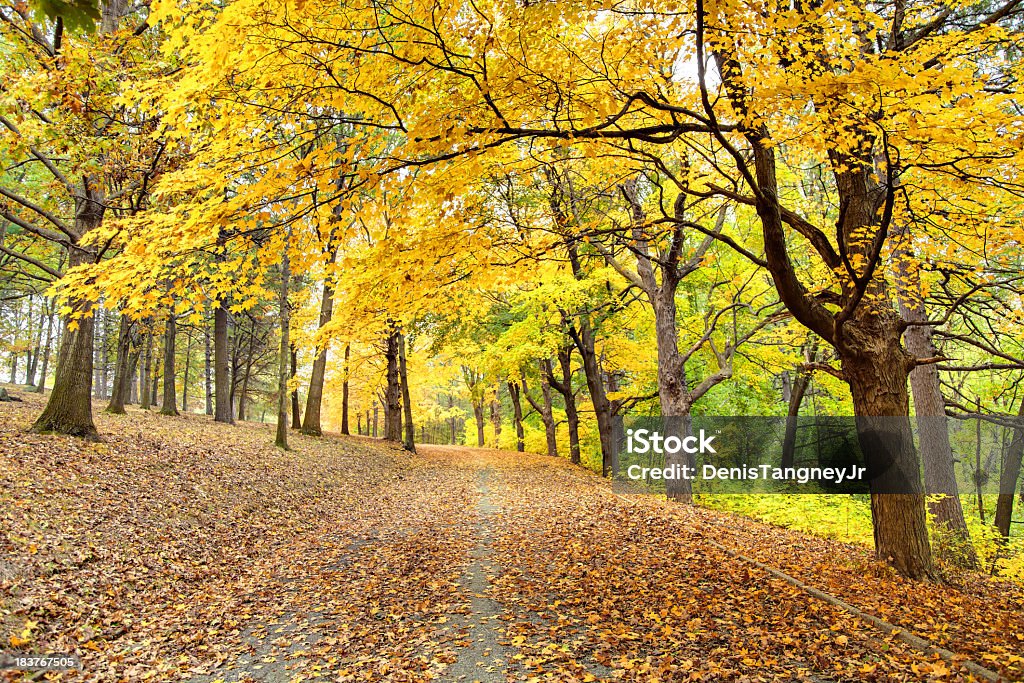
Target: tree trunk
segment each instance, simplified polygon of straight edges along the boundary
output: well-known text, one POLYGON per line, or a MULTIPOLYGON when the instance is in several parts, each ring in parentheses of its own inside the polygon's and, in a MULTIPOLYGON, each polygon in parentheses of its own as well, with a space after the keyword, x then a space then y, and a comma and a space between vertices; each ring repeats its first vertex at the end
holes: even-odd
MULTIPOLYGON (((909 373, 924 472, 925 492, 929 495, 928 508, 940 528, 958 538, 962 556, 954 559, 969 566, 977 567, 977 558, 971 543, 959 495, 950 440, 948 423, 938 370, 933 364, 915 366, 909 373)), ((901 316, 907 323, 926 323, 927 313, 921 292, 920 273, 912 264, 911 241, 906 229, 898 230, 901 247, 894 256, 893 262, 896 270, 895 283, 901 316)), ((911 324, 905 331, 903 337, 907 351, 917 359, 931 358, 937 355, 933 340, 933 327, 926 324, 911 324)))
MULTIPOLYGON (((25 385, 35 388, 36 375, 40 350, 42 343, 43 313, 40 310, 39 322, 38 327, 30 328, 29 337, 34 342, 31 348, 27 352, 27 364, 25 385)), ((29 300, 29 316, 30 324, 34 319, 32 316, 33 302, 34 298, 30 295, 29 300)))
POLYGON ((43 394, 47 380, 49 360, 53 343, 53 324, 55 303, 51 300, 48 305, 47 312, 47 329, 45 346, 43 352, 42 361, 39 379, 36 389, 37 393, 43 394))
POLYGON ((472 399, 472 403, 477 432, 477 446, 482 448, 485 444, 484 426, 485 422, 484 411, 484 399, 482 397, 472 399))
POLYGON ((133 330, 134 324, 127 315, 122 313, 119 328, 113 388, 110 401, 105 411, 114 414, 125 414, 125 405, 130 385, 130 356, 133 344, 133 330))
MULTIPOLYGON (((373 438, 378 438, 379 414, 379 407, 376 401, 374 401, 373 406, 373 429, 372 434, 373 438)), ((369 421, 369 415, 368 418, 369 421)))
POLYGON ((215 421, 229 424, 233 423, 232 407, 233 401, 230 371, 231 359, 229 352, 228 335, 228 312, 222 299, 214 310, 214 396, 215 400, 214 417, 215 421))
POLYGON ((181 405, 181 411, 187 414, 188 410, 187 402, 190 369, 191 363, 192 343, 193 341, 192 330, 190 329, 188 333, 186 344, 186 354, 183 375, 182 400, 181 405))
MULTIPOLYGON (((73 311, 88 314, 74 323, 68 317, 57 356, 57 364, 53 387, 46 406, 32 427, 32 431, 39 433, 59 433, 95 440, 99 438, 92 416, 91 392, 94 318, 91 314, 91 304, 86 301, 71 301, 73 311)), ((69 269, 85 263, 89 260, 87 252, 75 246, 69 248, 69 269)))
POLYGON ((579 438, 579 421, 574 392, 572 386, 571 348, 567 347, 558 351, 558 360, 562 377, 561 383, 551 373, 552 368, 549 361, 545 361, 549 385, 560 393, 563 398, 569 435, 570 461, 577 465, 581 463, 581 456, 579 438))
MULTIPOLYGON (((297 387, 290 392, 291 412, 292 417, 291 428, 296 430, 301 429, 302 425, 301 418, 301 412, 297 387)), ((290 348, 290 378, 293 384, 297 373, 297 351, 293 344, 290 348)))
POLYGON ((402 440, 401 403, 401 389, 399 377, 399 364, 398 331, 392 324, 386 343, 386 359, 387 363, 386 378, 387 384, 385 392, 385 439, 399 444, 402 440))
POLYGON ((145 344, 141 375, 140 390, 140 407, 144 410, 149 410, 152 403, 152 386, 153 381, 152 372, 152 355, 153 339, 151 331, 147 331, 144 344, 145 344))
MULTIPOLYGON (((313 363, 305 412, 302 425, 302 431, 307 434, 317 436, 322 435, 321 416, 322 400, 328 356, 328 345, 326 340, 321 340, 322 345, 313 363)), ((325 278, 321 301, 318 329, 323 329, 333 318, 334 288, 330 286, 329 278, 325 278)), ((345 358, 346 365, 343 392, 342 434, 348 434, 347 396, 348 386, 348 378, 347 374, 349 347, 346 345, 345 358)))
MULTIPOLYGON (((288 381, 290 373, 290 363, 292 359, 290 337, 290 313, 288 301, 290 273, 289 245, 290 238, 284 243, 281 264, 281 281, 279 293, 280 340, 278 374, 278 409, 275 446, 284 450, 289 450, 288 439, 288 381)), ((289 227, 289 238, 291 231, 289 227)))
MULTIPOLYGON (((1019 426, 1014 428, 1011 442, 1000 470, 999 490, 995 512, 994 523, 1002 538, 1008 541, 1010 534, 1011 522, 1017 483, 1020 476, 1024 454, 1024 426, 1019 426)), ((1017 413, 1018 419, 1024 420, 1024 401, 1022 401, 1017 413)))
POLYGON ((539 362, 542 402, 539 406, 531 398, 524 383, 523 392, 527 397, 531 404, 539 413, 544 424, 547 452, 548 456, 557 457, 558 453, 557 444, 557 435, 553 413, 551 387, 548 378, 552 373, 551 360, 545 359, 539 362))
POLYGON ((796 440, 800 410, 803 399, 810 382, 811 373, 807 371, 797 371, 790 390, 784 438, 780 464, 782 468, 794 467, 796 440))
POLYGON ((495 394, 490 403, 490 415, 494 433, 494 448, 500 448, 500 440, 502 429, 502 422, 500 396, 499 397, 500 385, 495 389, 495 394))
POLYGON ((204 337, 204 374, 205 414, 211 417, 214 413, 213 407, 212 364, 212 350, 211 339, 208 326, 204 325, 203 335, 204 337))
MULTIPOLYGON (((871 504, 876 552, 877 557, 892 564, 902 575, 915 579, 931 578, 933 571, 925 511, 925 499, 920 482, 920 465, 914 445, 909 413, 909 399, 907 387, 907 370, 909 359, 898 343, 899 334, 887 334, 882 325, 870 322, 859 330, 855 328, 848 333, 869 343, 868 353, 841 353, 843 371, 851 390, 857 422, 858 436, 871 482, 871 504), (870 337, 859 337, 869 331, 870 337)), ((846 324, 853 328, 855 321, 846 324)))
POLYGON ((176 389, 175 383, 176 373, 175 365, 176 357, 176 319, 173 308, 169 313, 165 331, 163 369, 163 393, 160 414, 172 416, 178 415, 176 389))
POLYGON ((517 440, 515 449, 519 452, 525 452, 525 433, 523 423, 523 413, 519 385, 511 381, 507 384, 513 407, 514 424, 517 440))
MULTIPOLYGON (((349 416, 349 393, 350 351, 350 344, 346 344, 344 355, 343 380, 342 393, 342 414, 341 433, 344 435, 350 435, 349 416)), ((312 389, 310 394, 312 397, 312 389)))
POLYGON ((406 354, 406 339, 404 334, 398 333, 397 338, 399 357, 399 369, 404 417, 404 448, 410 452, 415 453, 414 427, 408 378, 406 354))
POLYGON ((154 355, 152 363, 153 363, 153 373, 151 378, 150 395, 150 405, 155 407, 157 404, 158 392, 159 384, 162 378, 162 365, 154 355))

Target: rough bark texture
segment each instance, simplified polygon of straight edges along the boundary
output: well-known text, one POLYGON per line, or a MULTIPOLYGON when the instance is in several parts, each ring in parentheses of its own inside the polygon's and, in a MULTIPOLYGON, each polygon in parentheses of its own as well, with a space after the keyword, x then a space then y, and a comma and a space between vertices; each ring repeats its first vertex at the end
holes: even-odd
MULTIPOLYGON (((322 432, 321 421, 321 410, 324 384, 327 364, 328 349, 325 342, 323 347, 314 359, 302 428, 302 432, 309 435, 320 436, 322 432)), ((322 295, 319 322, 320 330, 329 323, 333 315, 334 290, 325 282, 322 295)), ((346 345, 345 368, 346 376, 344 380, 343 416, 342 434, 348 434, 347 395, 348 389, 347 366, 349 349, 346 345)))
MULTIPOLYGON (((91 389, 93 366, 93 341, 94 317, 89 314, 72 325, 70 317, 67 322, 58 353, 54 385, 45 408, 32 427, 33 432, 66 434, 92 440, 99 438, 92 416, 91 389)), ((90 260, 88 253, 72 245, 69 257, 69 267, 80 265, 90 260)), ((76 312, 89 313, 90 309, 88 302, 73 302, 72 306, 76 312)))
POLYGON ((165 333, 164 344, 163 373, 163 392, 160 414, 173 416, 178 415, 175 381, 176 373, 175 367, 176 345, 176 319, 172 310, 168 317, 165 333))
POLYGON ((917 579, 930 578, 933 574, 930 545, 926 522, 925 497, 921 488, 919 468, 909 417, 909 398, 907 387, 908 356, 898 345, 899 334, 887 334, 873 324, 877 332, 857 345, 857 349, 870 351, 858 355, 842 354, 843 371, 849 383, 858 420, 858 434, 871 482, 871 504, 876 555, 889 562, 904 576, 917 579))
POLYGON ((386 378, 387 384, 385 392, 385 425, 386 431, 384 439, 398 443, 402 442, 401 395, 401 388, 399 376, 399 347, 397 330, 393 329, 386 339, 386 359, 387 363, 386 378))
POLYGON ((516 433, 516 450, 519 452, 525 452, 525 433, 523 423, 523 412, 519 385, 515 382, 509 381, 508 388, 513 408, 514 425, 516 433))
POLYGON ((414 427, 408 378, 406 355, 406 340, 404 335, 400 333, 396 336, 399 354, 399 370, 404 418, 404 436, 403 447, 410 452, 416 453, 415 445, 414 427))
POLYGON ((229 352, 228 333, 228 311, 222 299, 214 311, 214 420, 218 422, 233 423, 230 369, 231 360, 229 352))
MULTIPOLYGON (((994 525, 1004 539, 1009 539, 1015 494, 1022 467, 1022 457, 1024 457, 1024 427, 1018 427, 1013 430, 1013 436, 1000 471, 999 490, 995 512, 994 525)), ((1024 400, 1018 409, 1018 419, 1024 419, 1024 400)), ((1024 499, 1024 491, 1021 498, 1024 499)))

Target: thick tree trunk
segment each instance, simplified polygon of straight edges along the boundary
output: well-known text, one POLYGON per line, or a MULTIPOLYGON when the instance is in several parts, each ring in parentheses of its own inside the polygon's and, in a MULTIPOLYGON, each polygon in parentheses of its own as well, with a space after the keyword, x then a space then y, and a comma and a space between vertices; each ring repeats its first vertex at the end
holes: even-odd
POLYGON ((280 339, 278 373, 278 398, 275 446, 284 450, 289 450, 288 439, 288 380, 291 373, 290 364, 292 358, 290 338, 290 311, 288 301, 290 278, 289 239, 284 245, 281 264, 281 280, 278 300, 280 323, 280 339))
POLYGON ((414 425, 412 415, 411 397, 408 379, 406 352, 406 337, 399 332, 397 339, 399 355, 399 369, 404 417, 404 440, 403 445, 406 450, 415 453, 414 425))
POLYGON ((517 439, 516 444, 516 450, 519 452, 525 452, 525 433, 523 423, 523 412, 520 393, 520 386, 516 383, 511 381, 507 384, 513 408, 514 425, 517 439))
POLYGON ((105 411, 114 414, 125 414, 125 405, 130 387, 131 366, 130 357, 133 345, 133 330, 134 324, 127 315, 122 314, 119 327, 115 368, 113 387, 110 401, 105 411))
MULTIPOLYGON (((1008 540, 1010 536, 1011 521, 1017 484, 1021 472, 1024 455, 1024 427, 1016 427, 1013 431, 1013 436, 1000 470, 999 490, 995 513, 994 524, 1003 539, 1008 540)), ((1017 414, 1019 419, 1024 420, 1024 401, 1022 401, 1017 414)))
POLYGON ((215 421, 229 424, 233 422, 232 407, 233 401, 230 371, 231 360, 228 341, 228 312, 222 299, 214 310, 214 397, 215 401, 214 416, 215 421))
MULTIPOLYGON (((290 392, 291 414, 292 417, 291 428, 297 430, 302 428, 300 404, 297 387, 290 392)), ((297 373, 297 351, 293 344, 290 349, 290 379, 293 384, 297 373)))
MULTIPOLYGON (((350 407, 349 402, 349 396, 350 392, 349 387, 350 359, 350 344, 346 344, 344 355, 343 380, 342 393, 342 414, 341 433, 344 435, 350 435, 349 414, 350 407)), ((312 389, 310 394, 312 397, 312 389)))
MULTIPOLYGON (((318 436, 322 435, 321 418, 321 412, 323 392, 328 358, 328 345, 326 340, 322 340, 322 347, 314 360, 312 368, 310 382, 302 428, 303 433, 318 436)), ((321 329, 329 323, 333 316, 334 290, 325 278, 321 301, 318 329, 321 329)), ((342 434, 348 434, 347 397, 348 383, 347 370, 349 347, 346 345, 345 368, 342 426, 342 434)))
POLYGON ((385 392, 385 440, 401 443, 402 439, 401 396, 401 388, 399 376, 399 357, 398 330, 392 326, 386 341, 386 359, 387 363, 386 376, 387 385, 385 392))
POLYGON ((160 415, 178 416, 175 378, 176 380, 176 319, 173 309, 169 313, 166 326, 164 342, 163 375, 163 388, 160 415))
MULTIPOLYGON (((95 440, 99 438, 92 418, 91 390, 93 351, 93 331, 94 319, 90 311, 91 305, 83 300, 71 303, 74 310, 88 315, 73 323, 68 319, 58 352, 54 385, 45 408, 32 427, 32 431, 39 433, 59 433, 95 440)), ((70 246, 69 269, 89 261, 88 253, 75 246, 70 246)))
POLYGON ((863 343, 858 345, 861 353, 841 352, 842 368, 851 390, 857 422, 858 435, 871 483, 871 504, 877 558, 890 562, 902 575, 916 579, 931 578, 933 571, 925 510, 925 499, 920 482, 920 464, 914 445, 910 421, 907 383, 908 355, 898 346, 899 335, 891 331, 898 328, 870 320, 863 328, 852 321, 847 323, 849 337, 863 343))

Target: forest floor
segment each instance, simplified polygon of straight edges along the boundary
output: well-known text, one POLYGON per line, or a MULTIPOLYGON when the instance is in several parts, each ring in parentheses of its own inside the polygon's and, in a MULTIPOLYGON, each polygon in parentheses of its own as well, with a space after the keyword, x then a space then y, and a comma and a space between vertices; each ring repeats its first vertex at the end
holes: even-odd
POLYGON ((25 433, 43 399, 16 389, 24 403, 0 403, 0 632, 5 651, 79 654, 84 668, 60 675, 61 680, 299 681, 476 681, 965 680, 963 669, 913 649, 897 638, 721 549, 745 554, 1011 679, 1024 679, 1024 590, 1012 584, 963 575, 941 585, 904 581, 875 561, 866 549, 768 526, 729 514, 613 496, 606 482, 557 458, 468 448, 421 446, 418 456, 360 437, 292 437, 293 452, 274 450, 270 425, 222 425, 202 416, 165 417, 133 409, 125 416, 97 415, 102 444, 25 433))

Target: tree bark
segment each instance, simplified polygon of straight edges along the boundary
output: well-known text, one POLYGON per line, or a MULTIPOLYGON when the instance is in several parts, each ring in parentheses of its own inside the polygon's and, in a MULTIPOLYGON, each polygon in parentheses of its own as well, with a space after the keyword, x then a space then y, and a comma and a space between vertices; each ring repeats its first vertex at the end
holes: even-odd
POLYGON ((931 578, 933 571, 925 510, 925 498, 921 486, 918 460, 909 417, 909 397, 907 385, 908 356, 899 345, 899 334, 886 334, 885 326, 874 315, 863 327, 851 329, 849 333, 856 336, 873 329, 871 336, 862 338, 870 353, 841 353, 842 367, 850 387, 857 419, 858 435, 871 483, 871 504, 876 555, 881 559, 890 562, 902 575, 916 579, 931 578))
POLYGON ((40 394, 44 393, 47 380, 49 361, 53 344, 53 326, 55 302, 51 300, 48 305, 47 310, 47 326, 45 346, 43 352, 39 380, 35 391, 40 394))
MULTIPOLYGON (((1000 470, 1000 480, 994 520, 994 525, 1004 540, 1008 541, 1010 536, 1012 515, 1017 484, 1021 472, 1024 455, 1024 427, 1019 426, 1013 429, 1013 436, 1000 470)), ((1024 420, 1024 401, 1022 401, 1017 414, 1019 419, 1024 420)))
POLYGON ((119 327, 114 379, 110 402, 105 411, 114 414, 125 414, 125 405, 130 388, 131 362, 130 356, 134 345, 133 341, 134 322, 126 315, 122 313, 119 327))
POLYGON ((404 334, 398 332, 397 339, 399 358, 399 370, 404 418, 404 437, 403 448, 415 454, 415 442, 414 425, 412 415, 411 397, 408 379, 406 352, 406 339, 404 334))
POLYGON ((178 416, 175 379, 176 375, 175 363, 176 359, 176 318, 172 307, 167 319, 164 342, 163 375, 163 391, 160 415, 178 416))
POLYGON ((494 433, 494 448, 500 448, 500 439, 502 431, 502 425, 501 406, 499 394, 500 390, 500 384, 495 390, 495 394, 490 403, 490 416, 494 433))
MULTIPOLYGON (((322 400, 328 356, 328 345, 326 340, 321 340, 322 346, 314 360, 312 368, 309 389, 302 426, 303 433, 319 437, 322 433, 321 416, 322 400)), ((319 329, 323 329, 331 320, 333 313, 334 290, 325 279, 322 295, 319 322, 319 329)), ((349 346, 346 346, 345 367, 342 426, 342 434, 348 434, 347 413, 347 403, 348 381, 347 375, 349 346)))
POLYGON ((550 361, 544 361, 549 385, 562 395, 564 403, 569 436, 570 460, 573 464, 581 464, 581 457, 579 435, 579 421, 574 391, 572 386, 571 347, 566 347, 558 351, 558 359, 562 378, 560 382, 554 377, 550 361))
POLYGON ((516 444, 516 450, 519 452, 525 452, 525 433, 523 423, 523 412, 520 393, 520 386, 515 382, 511 381, 507 384, 513 408, 514 425, 517 439, 516 444))
POLYGON ((342 397, 342 416, 341 433, 344 435, 350 435, 349 415, 350 405, 349 406, 350 394, 349 384, 350 362, 350 344, 346 344, 345 348, 344 357, 342 397))
MULTIPOLYGON (((923 464, 925 492, 929 495, 928 508, 938 526, 958 539, 958 561, 974 568, 978 564, 960 501, 945 405, 938 370, 933 364, 917 366, 910 371, 910 382, 923 464)), ((895 281, 900 312, 903 320, 909 323, 927 323, 927 312, 922 295, 920 273, 912 264, 911 240, 908 229, 904 228, 897 233, 901 247, 893 257, 896 274, 895 281)), ((907 351, 917 359, 934 358, 937 354, 933 341, 933 326, 925 324, 911 324, 905 331, 903 337, 907 351)))
MULTIPOLYGON (((302 428, 300 403, 296 386, 290 393, 291 413, 292 419, 291 428, 297 430, 302 428)), ((297 351, 293 345, 290 346, 290 378, 293 382, 297 374, 297 351)))
POLYGON ((800 411, 803 399, 810 382, 811 375, 810 371, 797 370, 795 375, 790 392, 788 403, 787 418, 780 464, 782 468, 794 467, 794 463, 797 431, 800 411))
POLYGON ((211 417, 214 413, 213 406, 212 348, 209 327, 204 325, 203 335, 204 337, 204 374, 205 414, 211 417))
POLYGON ((187 402, 188 394, 189 378, 191 363, 191 358, 193 337, 191 328, 189 329, 186 344, 186 354, 183 372, 182 399, 181 406, 181 411, 187 414, 188 410, 187 402))
POLYGON ((401 396, 401 388, 399 376, 399 355, 398 332, 392 323, 386 342, 386 359, 387 363, 386 378, 387 384, 385 392, 385 440, 401 443, 402 439, 401 396))
POLYGON ((289 239, 284 242, 281 264, 281 280, 278 299, 280 323, 280 339, 278 373, 278 410, 275 442, 275 446, 284 450, 289 450, 288 439, 288 381, 290 373, 291 348, 290 337, 290 311, 288 301, 290 278, 291 273, 289 252, 291 231, 289 227, 289 239))
MULTIPOLYGON (((31 428, 33 432, 66 434, 92 440, 98 440, 99 436, 93 421, 91 395, 94 319, 91 313, 91 304, 86 301, 75 300, 71 302, 72 310, 86 315, 75 323, 68 317, 57 356, 57 364, 53 387, 46 406, 31 428)), ((72 244, 69 250, 69 269, 90 261, 88 252, 72 244)))
POLYGON ((214 417, 215 421, 229 424, 233 423, 233 401, 230 371, 231 362, 228 339, 228 312, 223 300, 219 300, 214 312, 214 396, 215 400, 214 417))
POLYGON ((152 402, 151 398, 153 378, 152 373, 152 357, 153 337, 151 331, 147 331, 144 344, 143 358, 140 387, 140 408, 144 410, 149 410, 152 402))

